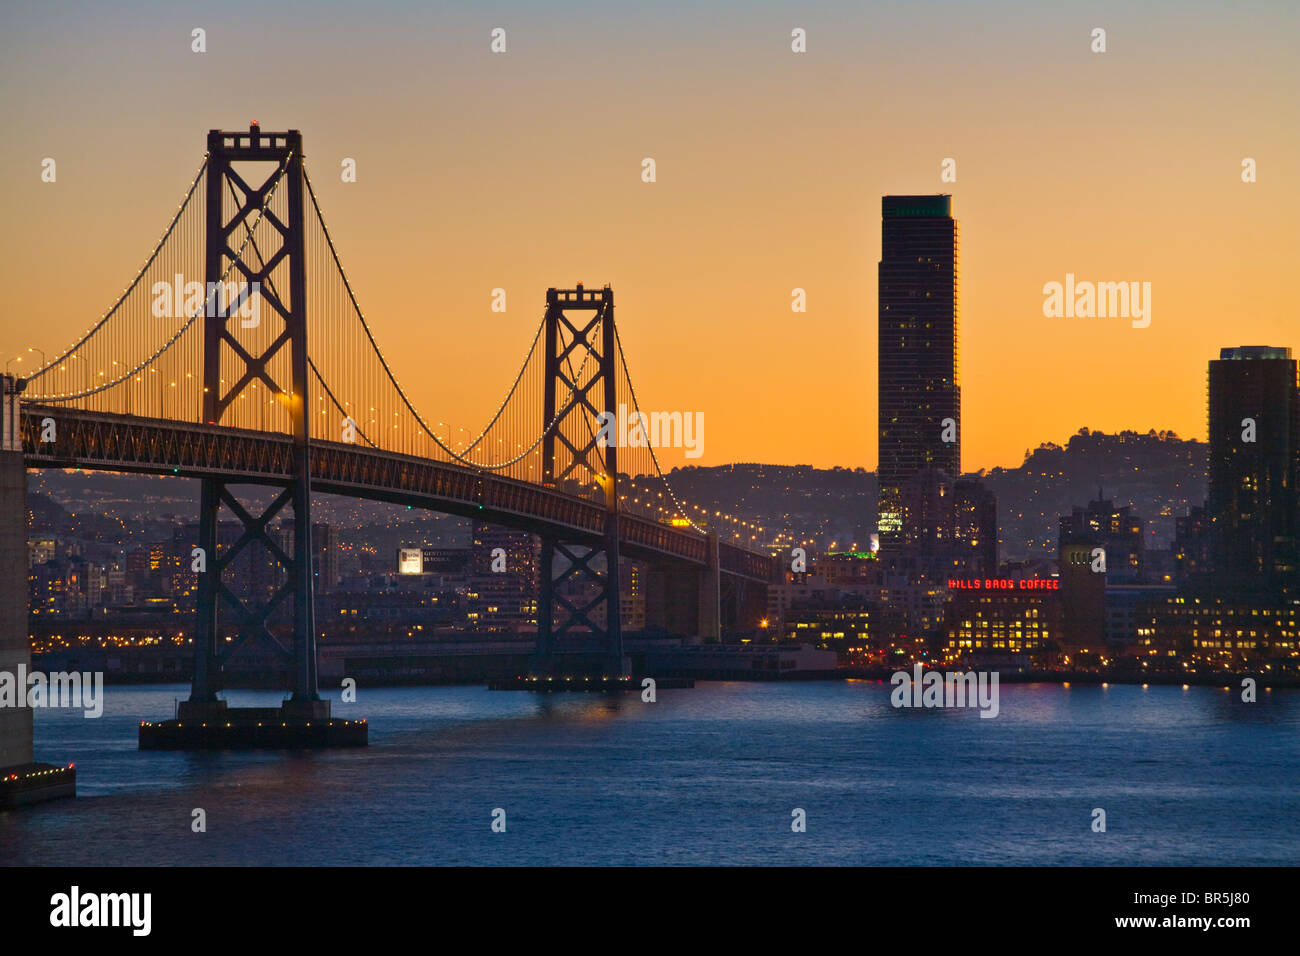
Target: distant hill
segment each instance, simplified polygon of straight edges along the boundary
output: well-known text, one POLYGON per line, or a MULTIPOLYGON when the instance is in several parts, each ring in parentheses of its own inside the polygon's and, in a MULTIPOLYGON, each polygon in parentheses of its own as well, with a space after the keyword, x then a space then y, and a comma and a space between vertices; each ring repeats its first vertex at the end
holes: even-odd
POLYGON ((1204 442, 1180 439, 1174 432, 1092 432, 1084 427, 1063 446, 1048 442, 1026 452, 1023 464, 1017 469, 996 468, 981 475, 998 497, 1000 535, 1004 558, 1055 555, 1059 516, 1096 498, 1099 491, 1118 506, 1129 505, 1147 521, 1147 547, 1168 547, 1174 537, 1175 519, 1204 502, 1207 486, 1208 447, 1204 442))
MULTIPOLYGON (((1148 523, 1147 547, 1167 547, 1173 538, 1175 518, 1203 502, 1206 492, 1207 445, 1166 432, 1105 434, 1083 428, 1063 446, 1048 442, 1026 452, 1022 466, 976 472, 997 495, 1002 558, 1054 556, 1059 516, 1094 499, 1099 490, 1118 505, 1131 505, 1148 523)), ((691 513, 696 519, 718 511, 763 525, 768 540, 783 532, 783 544, 812 538, 820 549, 867 548, 876 525, 876 475, 863 469, 739 463, 725 466, 673 468, 668 477, 677 496, 701 509, 691 513)), ((164 477, 48 470, 29 474, 30 504, 38 527, 59 528, 80 537, 106 542, 156 539, 176 521, 197 521, 197 482, 164 477)), ((314 504, 315 518, 351 531, 347 539, 370 538, 437 541, 466 533, 461 519, 407 511, 398 506, 321 495, 314 504)))
POLYGON ((718 511, 762 524, 768 531, 781 530, 792 540, 816 539, 819 549, 867 548, 876 525, 877 505, 876 475, 863 469, 819 469, 806 465, 789 466, 742 463, 732 465, 674 468, 667 477, 678 497, 711 513, 718 511))
MULTIPOLYGON (((998 496, 1001 557, 1009 559, 1055 555, 1059 517, 1103 494, 1118 506, 1131 505, 1147 522, 1147 547, 1167 547, 1173 539, 1175 518, 1203 502, 1206 492, 1207 445, 1180 438, 1172 432, 1124 432, 1108 434, 1083 428, 1063 446, 1049 442, 1026 452, 1022 466, 976 472, 998 496)), ((816 538, 820 548, 866 547, 876 523, 876 475, 861 469, 817 469, 810 466, 778 466, 748 463, 723 466, 676 468, 668 476, 679 497, 713 511, 735 514, 798 538, 816 538)))

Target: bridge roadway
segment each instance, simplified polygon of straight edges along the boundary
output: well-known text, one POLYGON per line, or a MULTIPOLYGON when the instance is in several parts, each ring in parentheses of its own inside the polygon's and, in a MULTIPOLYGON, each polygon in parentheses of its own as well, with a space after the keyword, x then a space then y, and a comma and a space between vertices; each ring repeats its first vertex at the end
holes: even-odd
MULTIPOLYGON (((290 435, 25 403, 22 407, 22 442, 27 467, 72 468, 223 479, 227 482, 286 486, 292 473, 293 443, 290 435), (55 442, 41 442, 42 421, 48 417, 55 421, 55 442)), ((426 508, 540 534, 558 533, 568 540, 601 543, 606 518, 603 505, 537 484, 482 472, 463 466, 357 445, 313 440, 311 446, 311 482, 314 491, 426 508)), ((692 529, 673 528, 650 518, 624 512, 620 517, 620 550, 626 557, 653 562, 667 559, 699 565, 707 564, 707 539, 692 529)), ((773 557, 719 541, 719 571, 738 578, 767 583, 777 574, 773 557)))

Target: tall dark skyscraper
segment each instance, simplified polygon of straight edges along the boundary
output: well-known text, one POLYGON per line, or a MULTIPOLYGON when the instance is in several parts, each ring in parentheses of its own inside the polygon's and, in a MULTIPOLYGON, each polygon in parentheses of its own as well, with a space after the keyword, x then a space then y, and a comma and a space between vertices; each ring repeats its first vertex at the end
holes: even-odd
POLYGON ((881 549, 891 549, 902 540, 903 489, 909 479, 923 469, 936 468, 955 478, 961 474, 960 438, 961 434, 958 337, 959 317, 959 225, 951 216, 951 197, 947 195, 885 196, 882 200, 882 258, 879 264, 878 375, 879 412, 878 429, 879 528, 881 549), (944 419, 952 419, 950 434, 945 435, 944 419))
POLYGON ((1300 480, 1300 368, 1288 348, 1250 346, 1222 349, 1219 360, 1209 362, 1209 483, 1206 509, 1210 523, 1211 585, 1234 593, 1266 595, 1296 594, 1300 505, 1296 490, 1300 480))

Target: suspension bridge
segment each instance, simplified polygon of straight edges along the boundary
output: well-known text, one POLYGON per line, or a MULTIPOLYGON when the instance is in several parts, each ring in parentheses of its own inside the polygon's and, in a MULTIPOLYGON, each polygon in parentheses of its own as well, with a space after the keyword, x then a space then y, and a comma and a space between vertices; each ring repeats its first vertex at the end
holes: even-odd
POLYGON ((310 497, 316 492, 398 503, 529 531, 542 539, 534 675, 554 674, 557 656, 575 635, 600 646, 603 677, 625 676, 619 601, 619 558, 643 562, 647 569, 647 623, 668 632, 718 639, 724 626, 757 624, 776 566, 757 546, 758 527, 699 520, 700 509, 676 497, 650 441, 609 442, 599 436, 600 413, 626 407, 633 422, 642 411, 615 322, 612 289, 551 288, 534 338, 495 413, 475 437, 453 441, 451 428, 418 410, 386 358, 349 282, 306 169, 300 131, 268 132, 255 125, 245 132, 210 131, 203 162, 158 243, 116 302, 74 343, 21 380, 6 378, 7 448, 21 446, 24 466, 167 474, 200 480, 199 549, 206 567, 199 576, 193 688, 181 715, 219 717, 222 661, 246 640, 266 643, 292 663, 293 687, 285 712, 300 720, 329 716, 317 688, 310 497), (257 543, 285 570, 283 586, 264 602, 241 597, 226 581, 237 554, 257 543), (292 541, 285 548, 269 533, 269 522, 292 511, 292 541), (240 486, 279 488, 269 507, 250 503, 240 486), (233 519, 242 530, 234 544, 220 542, 219 525, 233 519))

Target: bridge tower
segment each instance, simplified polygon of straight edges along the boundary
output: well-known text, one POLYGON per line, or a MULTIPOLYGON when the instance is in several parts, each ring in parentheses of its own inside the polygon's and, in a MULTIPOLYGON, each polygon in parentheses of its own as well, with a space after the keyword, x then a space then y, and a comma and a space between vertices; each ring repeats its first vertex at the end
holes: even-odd
POLYGON ((584 625, 600 644, 603 676, 621 676, 624 670, 620 612, 617 442, 601 442, 596 420, 603 411, 617 412, 617 352, 612 289, 586 290, 580 283, 573 290, 548 289, 544 329, 545 366, 542 428, 550 427, 543 439, 543 484, 561 487, 584 468, 595 476, 604 494, 605 510, 604 527, 599 541, 569 542, 552 535, 542 535, 535 672, 553 674, 558 639, 584 625), (571 581, 588 583, 594 596, 579 604, 565 594, 562 586, 571 581), (579 372, 589 360, 596 363, 596 372, 581 384, 579 372), (557 407, 557 385, 559 393, 570 396, 563 407, 557 407), (569 421, 582 422, 581 427, 565 426, 569 421), (556 623, 557 604, 564 612, 556 623), (568 455, 556 456, 561 444, 568 455))
POLYGON ((180 707, 179 717, 206 715, 222 706, 215 695, 221 687, 220 667, 233 649, 252 639, 292 662, 292 698, 284 709, 297 717, 328 717, 329 704, 318 696, 313 588, 310 501, 311 490, 307 418, 308 366, 303 156, 301 131, 264 132, 254 123, 247 132, 209 131, 207 145, 205 278, 209 299, 203 322, 203 422, 216 425, 254 382, 262 383, 287 412, 293 439, 291 479, 267 508, 251 510, 241 503, 228 482, 211 478, 202 480, 199 536, 208 569, 199 578, 194 679, 190 701, 180 707), (260 542, 287 573, 287 581, 264 603, 242 600, 227 584, 235 557, 253 542, 260 542), (256 347, 240 337, 239 302, 225 301, 223 282, 246 282, 261 298, 258 322, 282 323, 256 347), (286 648, 267 625, 285 598, 293 603, 293 647, 286 648), (288 554, 268 531, 270 522, 288 506, 293 507, 292 544, 288 554), (239 524, 242 533, 219 554, 219 522, 223 505, 239 524), (238 622, 238 637, 230 645, 219 639, 219 608, 230 609, 238 622), (287 214, 282 218, 270 211, 268 197, 282 188, 287 196, 287 214), (272 275, 284 276, 287 264, 288 283, 277 288, 272 275), (236 211, 227 218, 225 197, 231 197, 236 211), (275 358, 288 349, 288 362, 275 358), (253 234, 260 221, 270 226, 253 234))

